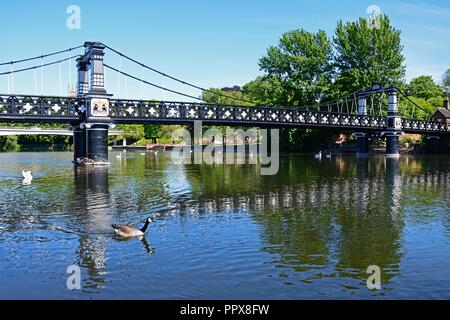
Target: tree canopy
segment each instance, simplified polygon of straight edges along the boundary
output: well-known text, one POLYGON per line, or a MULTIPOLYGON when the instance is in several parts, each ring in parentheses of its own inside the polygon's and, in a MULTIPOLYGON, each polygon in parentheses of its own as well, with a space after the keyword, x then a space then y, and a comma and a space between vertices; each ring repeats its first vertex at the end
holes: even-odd
POLYGON ((379 28, 370 27, 366 19, 362 18, 355 22, 345 22, 339 21, 333 39, 335 50, 336 83, 340 92, 350 93, 362 88, 369 88, 375 83, 379 83, 385 86, 393 84, 398 85, 402 85, 405 74, 404 57, 402 53, 403 47, 401 44, 400 31, 391 26, 390 19, 385 15, 380 17, 380 21, 379 28))
MULTIPOLYGON (((298 29, 283 34, 280 39, 278 45, 269 47, 265 56, 262 57, 259 62, 260 69, 266 73, 270 82, 280 86, 277 90, 283 93, 279 98, 283 104, 290 105, 311 105, 323 95, 328 93, 331 87, 332 69, 332 61, 333 55, 331 42, 325 31, 321 30, 315 33, 306 31, 302 29, 298 29)), ((253 84, 261 84, 265 86, 269 82, 262 82, 258 79, 259 82, 253 84)))
POLYGON ((446 87, 450 86, 450 68, 444 73, 443 78, 443 85, 446 87))
POLYGON ((406 92, 408 95, 427 100, 434 97, 443 97, 443 89, 435 83, 431 76, 420 76, 411 80, 411 81, 407 86, 407 90, 406 92))

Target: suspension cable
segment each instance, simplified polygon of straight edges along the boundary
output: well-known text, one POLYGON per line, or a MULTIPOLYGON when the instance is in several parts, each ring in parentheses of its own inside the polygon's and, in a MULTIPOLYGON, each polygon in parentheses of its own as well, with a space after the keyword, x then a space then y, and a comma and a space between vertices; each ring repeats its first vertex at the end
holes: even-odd
POLYGON ((255 104, 254 102, 249 100, 235 97, 218 92, 198 86, 169 75, 165 73, 153 68, 146 65, 136 60, 131 58, 124 54, 104 44, 103 44, 105 47, 122 57, 123 57, 141 66, 142 67, 152 71, 159 74, 163 76, 188 86, 201 90, 201 91, 210 93, 219 96, 239 101, 248 103, 255 104))
POLYGON ((81 45, 79 46, 78 46, 59 51, 41 55, 29 58, 18 60, 13 61, 5 62, 0 63, 0 66, 13 64, 25 62, 35 60, 40 59, 51 56, 67 52, 78 49, 83 47, 85 46, 81 45))
POLYGON ((34 66, 21 69, 19 69, 12 71, 4 72, 0 73, 0 75, 9 75, 13 73, 17 73, 27 71, 36 69, 41 68, 59 63, 61 63, 71 59, 79 57, 81 55, 79 55, 68 58, 62 59, 44 64, 43 61, 42 61, 40 65, 36 65, 34 66))
POLYGON ((205 101, 203 99, 193 96, 186 94, 170 89, 154 84, 145 80, 140 79, 137 77, 133 76, 129 74, 119 70, 106 64, 104 64, 104 68, 105 67, 121 74, 125 76, 133 79, 160 89, 177 94, 183 96, 187 97, 201 101, 205 101))
MULTIPOLYGON (((406 99, 416 107, 424 112, 426 113, 424 114, 428 114, 428 111, 427 111, 421 107, 409 98, 402 90, 397 87, 394 88, 406 99)), ((427 120, 429 117, 431 116, 427 116, 427 120)))

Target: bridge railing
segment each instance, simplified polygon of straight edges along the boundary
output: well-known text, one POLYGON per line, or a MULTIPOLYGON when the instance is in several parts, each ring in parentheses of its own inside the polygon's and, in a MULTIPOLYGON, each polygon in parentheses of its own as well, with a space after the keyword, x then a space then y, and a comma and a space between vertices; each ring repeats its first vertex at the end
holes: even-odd
MULTIPOLYGON (((200 120, 208 123, 220 125, 229 125, 262 126, 266 125, 325 127, 380 130, 386 127, 386 116, 372 113, 365 115, 356 115, 356 107, 347 109, 342 105, 325 109, 310 107, 279 107, 228 105, 209 103, 156 101, 148 100, 110 99, 110 116, 113 121, 119 123, 140 123, 159 122, 185 124, 195 120, 200 120)), ((3 120, 20 122, 21 118, 31 122, 38 122, 42 120, 49 122, 68 122, 79 119, 86 103, 85 98, 71 97, 20 95, 0 95, 0 116, 3 120)), ((414 132, 450 132, 449 127, 443 123, 422 120, 402 118, 402 126, 405 131, 414 132)))
POLYGON ((448 132, 450 128, 449 127, 446 123, 442 123, 431 121, 420 120, 408 119, 402 119, 402 124, 403 130, 408 131, 413 131, 422 132, 424 131, 440 133, 448 132))
POLYGON ((0 114, 14 116, 28 116, 45 117, 52 116, 50 117, 79 118, 80 107, 85 103, 84 99, 75 97, 42 96, 24 95, 16 95, 12 96, 8 95, 0 95, 0 114))
POLYGON ((200 120, 213 123, 223 123, 225 126, 227 123, 242 124, 260 124, 309 125, 343 127, 360 127, 378 129, 385 127, 385 118, 376 116, 363 116, 332 112, 316 111, 312 108, 278 107, 225 105, 218 104, 154 101, 130 100, 120 100, 114 99, 110 101, 110 117, 120 122, 130 122, 154 120, 164 120, 176 122, 179 120, 200 120))

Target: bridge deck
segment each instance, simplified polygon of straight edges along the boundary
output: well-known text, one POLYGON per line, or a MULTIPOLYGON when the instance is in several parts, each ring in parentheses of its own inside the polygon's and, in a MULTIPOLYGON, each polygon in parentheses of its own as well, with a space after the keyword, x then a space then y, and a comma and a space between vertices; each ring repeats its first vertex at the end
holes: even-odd
MULTIPOLYGON (((357 114, 317 111, 312 108, 275 107, 259 106, 244 106, 198 103, 133 100, 124 100, 112 99, 110 103, 110 117, 117 124, 191 124, 195 121, 201 121, 205 124, 232 126, 285 127, 327 128, 369 131, 382 131, 386 129, 386 118, 382 116, 369 115, 363 116, 357 114)), ((75 123, 80 122, 80 115, 84 109, 85 99, 73 97, 56 97, 14 96, 0 95, 0 122, 61 123, 75 123)), ((423 133, 446 134, 450 133, 450 127, 443 123, 409 119, 402 119, 403 131, 409 133, 423 133)))

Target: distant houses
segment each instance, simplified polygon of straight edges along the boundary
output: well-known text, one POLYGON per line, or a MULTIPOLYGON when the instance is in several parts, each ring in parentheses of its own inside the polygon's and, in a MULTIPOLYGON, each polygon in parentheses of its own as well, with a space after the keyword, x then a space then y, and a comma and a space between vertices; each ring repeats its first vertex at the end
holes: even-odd
POLYGON ((433 121, 436 121, 442 123, 447 123, 447 125, 450 125, 450 116, 449 99, 447 96, 444 101, 444 106, 440 108, 437 109, 431 117, 432 122, 433 121))

